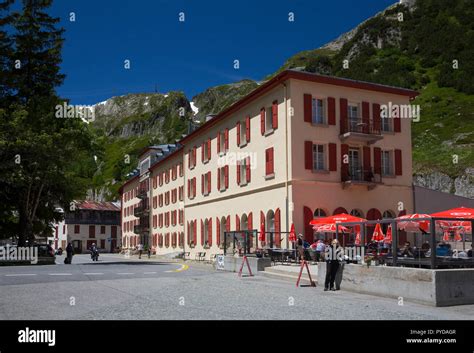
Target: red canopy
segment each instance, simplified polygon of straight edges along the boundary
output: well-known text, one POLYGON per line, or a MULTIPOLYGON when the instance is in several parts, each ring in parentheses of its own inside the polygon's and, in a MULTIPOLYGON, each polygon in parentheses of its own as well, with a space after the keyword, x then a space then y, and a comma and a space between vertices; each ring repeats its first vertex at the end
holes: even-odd
POLYGON ((420 220, 424 218, 429 219, 432 217, 427 214, 415 214, 405 215, 397 218, 398 222, 398 228, 410 232, 419 232, 421 228, 425 232, 429 232, 430 224, 430 220, 420 220))
POLYGON ((312 225, 333 224, 337 223, 358 222, 363 222, 367 220, 362 218, 343 213, 340 214, 339 214, 327 217, 319 218, 314 219, 310 221, 311 226, 312 225))

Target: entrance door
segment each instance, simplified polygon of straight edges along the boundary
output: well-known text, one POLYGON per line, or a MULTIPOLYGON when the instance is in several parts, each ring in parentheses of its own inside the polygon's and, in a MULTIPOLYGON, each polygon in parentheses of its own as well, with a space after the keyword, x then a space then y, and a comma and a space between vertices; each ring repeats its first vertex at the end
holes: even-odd
POLYGON ((72 244, 74 251, 75 254, 79 254, 82 253, 82 241, 80 240, 73 240, 72 244))

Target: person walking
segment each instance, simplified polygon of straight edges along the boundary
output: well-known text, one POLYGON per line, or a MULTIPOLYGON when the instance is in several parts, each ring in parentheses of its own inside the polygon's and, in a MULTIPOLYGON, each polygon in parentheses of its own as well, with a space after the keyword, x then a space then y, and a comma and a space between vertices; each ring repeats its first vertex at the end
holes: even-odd
POLYGON ((66 248, 66 254, 65 263, 67 264, 71 264, 72 262, 72 258, 74 254, 74 250, 71 242, 69 242, 66 248))
POLYGON ((340 255, 339 253, 340 249, 338 240, 334 239, 331 244, 326 251, 326 269, 325 284, 324 291, 329 291, 327 290, 336 291, 335 284, 336 275, 340 265, 340 258, 339 260, 340 255))
POLYGON ((140 243, 138 246, 139 259, 141 259, 141 258, 143 251, 143 245, 140 243))

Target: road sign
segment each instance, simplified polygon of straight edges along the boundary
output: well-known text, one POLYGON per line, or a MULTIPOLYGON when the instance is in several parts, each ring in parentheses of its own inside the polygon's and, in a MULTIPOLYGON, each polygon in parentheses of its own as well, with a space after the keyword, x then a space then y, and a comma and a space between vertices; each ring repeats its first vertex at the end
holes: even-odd
POLYGON ((220 270, 224 270, 225 266, 224 268, 224 255, 217 255, 217 269, 220 270))

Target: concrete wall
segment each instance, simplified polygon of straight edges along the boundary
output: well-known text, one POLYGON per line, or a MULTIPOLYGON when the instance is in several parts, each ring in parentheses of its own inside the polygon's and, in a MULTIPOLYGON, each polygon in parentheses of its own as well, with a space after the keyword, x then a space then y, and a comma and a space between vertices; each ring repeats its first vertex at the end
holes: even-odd
MULTIPOLYGON (((444 306, 468 304, 474 304, 474 269, 431 270, 399 267, 373 266, 346 264, 343 271, 341 289, 378 296, 390 297, 396 300, 401 297, 405 300, 435 306, 444 306)), ((326 265, 322 262, 318 267, 318 283, 324 285, 326 270, 326 265)))
POLYGON ((456 195, 438 191, 425 188, 417 186, 414 186, 414 190, 415 210, 416 213, 425 213, 429 214, 463 206, 470 208, 474 208, 474 200, 456 195))

